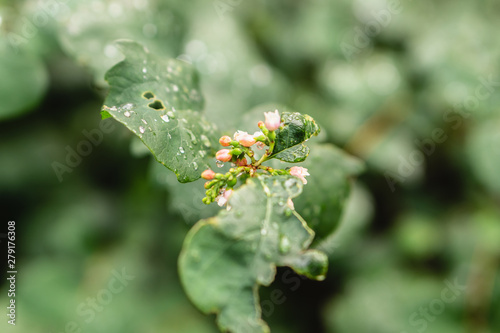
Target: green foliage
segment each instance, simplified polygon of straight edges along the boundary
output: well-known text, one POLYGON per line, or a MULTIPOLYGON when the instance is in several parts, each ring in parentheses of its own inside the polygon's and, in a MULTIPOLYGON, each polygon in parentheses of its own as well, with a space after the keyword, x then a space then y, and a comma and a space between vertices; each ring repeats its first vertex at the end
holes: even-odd
POLYGON ((350 192, 352 177, 358 175, 364 170, 364 166, 362 162, 330 144, 311 145, 311 154, 303 165, 308 169, 311 176, 307 177, 308 184, 304 187, 303 194, 295 205, 296 210, 301 214, 315 232, 317 241, 327 237, 334 232, 337 227, 344 209, 345 204, 350 192))
POLYGON ((310 116, 301 114, 296 112, 292 113, 288 112, 281 113, 282 124, 276 132, 276 143, 270 157, 278 159, 287 162, 295 163, 304 161, 308 156, 310 149, 303 143, 312 137, 319 134, 320 128, 310 116))
POLYGON ((180 182, 188 182, 198 179, 202 170, 208 168, 208 161, 213 155, 213 147, 217 142, 216 127, 205 120, 201 112, 203 105, 203 99, 198 87, 197 78, 192 68, 181 61, 163 58, 152 54, 141 45, 131 41, 122 41, 117 44, 125 55, 125 60, 116 65, 107 73, 106 78, 110 85, 110 91, 104 103, 102 114, 104 119, 111 116, 122 123, 139 137, 151 151, 157 160, 175 173, 180 182))
POLYGON ((11 47, 4 41, 0 45, 0 52, 2 55, 0 65, 0 77, 4 78, 0 83, 0 120, 15 117, 31 110, 39 103, 47 89, 48 83, 48 75, 44 64, 38 56, 27 51, 15 49, 11 47), (6 78, 16 78, 11 80, 6 78))
POLYGON ((324 280, 328 262, 324 254, 315 250, 307 250, 313 238, 314 233, 300 216, 287 205, 287 201, 296 197, 302 192, 302 183, 293 176, 260 176, 249 180, 230 197, 228 205, 230 211, 222 211, 216 217, 198 222, 187 235, 179 261, 179 268, 183 284, 192 301, 205 313, 217 313, 220 330, 238 332, 245 329, 251 332, 269 332, 267 325, 262 321, 258 295, 258 285, 268 286, 273 280, 276 273, 276 266, 290 266, 300 273, 317 280, 324 280))

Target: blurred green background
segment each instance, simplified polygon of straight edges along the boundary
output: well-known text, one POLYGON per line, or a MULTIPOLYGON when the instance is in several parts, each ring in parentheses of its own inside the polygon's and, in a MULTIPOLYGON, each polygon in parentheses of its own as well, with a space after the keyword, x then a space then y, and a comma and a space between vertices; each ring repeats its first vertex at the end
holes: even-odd
MULTIPOLYGON (((330 270, 324 282, 305 281, 284 268, 279 270, 275 283, 261 290, 263 316, 274 332, 309 333, 500 332, 500 70, 500 4, 497 0, 453 1, 242 0, 190 1, 157 0, 89 1, 78 0, 0 1, 0 197, 2 204, 2 225, 13 219, 17 227, 17 323, 13 328, 2 313, 0 332, 38 333, 85 332, 107 333, 166 332, 217 332, 213 317, 203 316, 187 299, 179 282, 176 265, 184 234, 198 219, 214 215, 219 207, 202 205, 202 182, 180 186, 171 173, 156 162, 130 132, 115 122, 108 134, 101 131, 100 109, 107 89, 103 74, 122 57, 112 42, 120 38, 133 39, 148 46, 153 52, 191 62, 199 70, 208 118, 227 131, 241 128, 248 111, 263 103, 278 102, 315 118, 322 127, 321 140, 333 143, 365 161, 368 170, 355 181, 338 230, 319 246, 329 254, 330 270), (115 276, 125 273, 131 278, 120 289, 115 276), (78 148, 87 154, 79 160, 67 156, 78 148), (272 291, 278 289, 285 295, 278 302, 272 301, 272 291), (88 133, 93 133, 95 142, 85 145, 88 133)), ((8 303, 6 279, 0 283, 0 303, 5 312, 8 303)))

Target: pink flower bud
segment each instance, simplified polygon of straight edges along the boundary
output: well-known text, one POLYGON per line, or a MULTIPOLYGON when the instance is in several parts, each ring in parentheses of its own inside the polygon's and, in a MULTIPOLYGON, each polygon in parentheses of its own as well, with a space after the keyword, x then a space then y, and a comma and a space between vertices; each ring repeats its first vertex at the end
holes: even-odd
POLYGON ((229 149, 220 149, 216 154, 216 159, 223 162, 227 162, 231 160, 232 158, 232 156, 229 149))
POLYGON ((244 166, 248 165, 247 159, 245 158, 240 159, 236 160, 236 165, 239 166, 244 166))
POLYGON ((228 136, 223 136, 219 139, 219 143, 223 146, 226 147, 230 145, 230 142, 233 140, 228 136))
POLYGON ((262 129, 265 125, 263 121, 259 121, 257 125, 258 127, 262 129))
POLYGON ((239 142, 239 143, 245 147, 249 147, 253 145, 256 141, 254 137, 246 132, 241 131, 237 131, 234 135, 234 139, 239 142))
POLYGON ((273 111, 275 112, 266 112, 264 113, 265 117, 265 124, 266 128, 270 131, 274 131, 278 129, 280 125, 281 121, 281 119, 278 110, 273 111))
POLYGON ((228 202, 230 196, 232 195, 233 191, 234 190, 225 190, 223 193, 216 198, 218 205, 222 207, 223 206, 228 202))
POLYGON ((212 180, 214 178, 215 174, 216 173, 212 170, 208 169, 204 171, 203 171, 201 175, 202 178, 208 180, 212 180))
POLYGON ((307 179, 306 181, 305 176, 309 176, 308 169, 301 167, 300 167, 295 166, 290 169, 290 174, 293 176, 300 178, 303 183, 303 184, 307 184, 307 179))

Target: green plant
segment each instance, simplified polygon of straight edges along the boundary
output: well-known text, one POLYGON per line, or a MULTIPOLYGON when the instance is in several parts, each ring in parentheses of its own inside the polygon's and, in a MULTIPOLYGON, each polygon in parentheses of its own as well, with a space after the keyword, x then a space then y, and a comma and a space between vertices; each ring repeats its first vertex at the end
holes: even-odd
MULTIPOLYGON (((181 61, 156 56, 138 43, 123 40, 117 43, 126 58, 109 70, 105 76, 111 88, 102 108, 102 118, 112 117, 123 124, 140 138, 159 162, 175 173, 179 182, 190 182, 202 177, 206 179, 204 203, 209 204, 215 201, 227 207, 214 217, 199 221, 186 236, 179 261, 179 272, 186 292, 199 309, 206 313, 218 313, 218 325, 222 331, 239 332, 244 328, 253 332, 266 332, 270 329, 261 318, 258 291, 260 285, 268 286, 274 280, 277 266, 289 266, 298 273, 316 280, 324 280, 328 263, 327 254, 311 247, 315 232, 295 209, 292 199, 300 195, 309 175, 307 168, 289 165, 305 161, 311 150, 304 143, 320 133, 320 128, 310 116, 295 112, 275 110, 265 114, 265 122, 260 121, 256 124, 260 130, 252 135, 238 130, 232 138, 226 135, 221 137, 216 125, 209 122, 202 114, 203 100, 196 73, 189 65, 181 61), (225 161, 234 165, 225 173, 215 173, 210 166, 210 161, 215 155, 219 168, 225 161), (224 148, 216 152, 216 146, 220 143, 224 148), (260 148, 261 152, 252 150, 252 146, 260 148)), ((326 178, 325 172, 345 167, 347 157, 336 155, 339 159, 329 165, 329 170, 316 170, 316 177, 326 178)), ((324 238, 335 229, 335 220, 314 224, 324 238)), ((317 205, 337 204, 341 211, 343 196, 333 199, 326 195, 324 199, 318 199, 317 205)), ((326 159, 337 151, 330 145, 316 145, 326 159)), ((359 162, 347 168, 352 173, 359 172, 359 162)), ((345 171, 338 183, 345 181, 350 173, 345 171)))

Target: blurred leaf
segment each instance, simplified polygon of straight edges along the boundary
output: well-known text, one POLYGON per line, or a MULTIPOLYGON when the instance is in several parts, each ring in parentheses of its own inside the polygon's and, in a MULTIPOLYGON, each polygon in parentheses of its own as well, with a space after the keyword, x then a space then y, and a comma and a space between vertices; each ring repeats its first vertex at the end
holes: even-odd
POLYGON ((0 61, 0 91, 0 120, 1 120, 21 115, 33 109, 37 105, 44 95, 48 86, 48 75, 44 63, 37 57, 24 51, 17 50, 6 45, 0 45, 1 50, 0 61))
POLYGON ((481 123, 475 126, 467 138, 467 156, 473 172, 476 178, 487 188, 491 191, 498 194, 500 193, 500 174, 499 170, 500 166, 500 118, 493 119, 486 122, 481 123))
POLYGON ((126 126, 140 138, 151 151, 158 161, 174 172, 180 182, 189 182, 199 178, 202 170, 208 168, 208 161, 214 153, 212 146, 217 144, 216 128, 202 117, 203 100, 197 84, 197 78, 193 69, 180 60, 166 59, 153 55, 139 44, 131 41, 122 41, 117 43, 127 57, 121 62, 108 71, 106 78, 110 85, 110 90, 102 110, 103 118, 111 116, 126 126))
POLYGON ((287 162, 295 163, 304 161, 307 157, 310 150, 304 143, 306 141, 314 135, 315 137, 320 132, 320 128, 310 116, 301 114, 297 112, 283 112, 281 115, 282 124, 278 130, 276 130, 276 142, 272 154, 269 158, 275 158, 287 162))
POLYGON ((349 196, 351 184, 351 177, 356 175, 362 172, 364 168, 363 163, 359 160, 347 154, 338 148, 330 144, 312 145, 311 154, 302 166, 307 168, 310 174, 307 178, 308 183, 304 187, 302 196, 295 203, 295 208, 303 217, 314 231, 316 235, 316 240, 320 240, 326 237, 336 229, 340 220, 348 196, 349 196))
POLYGON ((217 217, 200 221, 188 234, 185 240, 179 263, 181 279, 188 294, 194 303, 205 313, 218 313, 218 322, 220 329, 238 332, 244 328, 249 332, 269 332, 269 328, 261 318, 261 310, 258 301, 258 285, 268 286, 274 279, 277 266, 290 266, 300 274, 319 280, 324 278, 327 267, 327 258, 322 252, 307 249, 311 242, 314 234, 301 217, 287 206, 287 200, 296 197, 301 193, 302 183, 294 177, 286 176, 275 177, 261 176, 257 179, 249 179, 246 184, 234 192, 229 200, 230 211, 222 211, 217 217))
POLYGON ((157 54, 167 57, 175 57, 179 52, 184 31, 184 23, 181 15, 174 13, 168 1, 150 1, 124 0, 120 1, 106 0, 95 1, 91 3, 82 0, 67 2, 70 10, 64 13, 58 13, 57 17, 60 22, 59 38, 65 51, 75 57, 78 62, 89 67, 95 75, 95 81, 100 85, 105 85, 104 78, 105 72, 123 58, 113 43, 116 39, 124 39, 138 40, 157 54))

